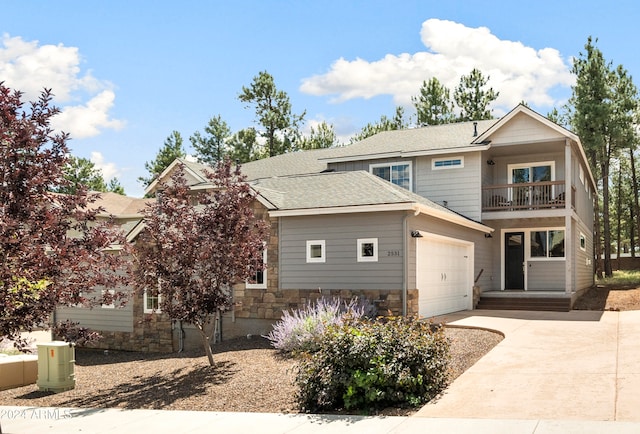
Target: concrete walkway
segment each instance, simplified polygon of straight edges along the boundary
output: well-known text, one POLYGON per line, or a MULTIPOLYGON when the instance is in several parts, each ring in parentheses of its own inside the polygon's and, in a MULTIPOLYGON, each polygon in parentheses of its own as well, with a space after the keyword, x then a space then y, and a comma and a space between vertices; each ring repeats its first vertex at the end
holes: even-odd
POLYGON ((576 311, 564 313, 501 311, 469 311, 438 318, 454 325, 495 329, 506 336, 495 348, 457 379, 437 402, 428 404, 412 417, 373 417, 247 413, 189 412, 150 410, 34 408, 18 407, 0 407, 0 417, 3 433, 96 433, 119 432, 189 433, 231 431, 238 433, 404 433, 523 433, 540 434, 563 433, 640 433, 640 364, 640 311, 626 312, 592 312, 576 311))

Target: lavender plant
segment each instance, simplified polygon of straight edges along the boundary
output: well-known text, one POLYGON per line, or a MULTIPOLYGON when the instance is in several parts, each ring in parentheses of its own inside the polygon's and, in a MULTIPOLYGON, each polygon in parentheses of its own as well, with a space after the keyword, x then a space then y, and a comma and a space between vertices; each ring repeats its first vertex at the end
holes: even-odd
POLYGON ((323 335, 327 327, 335 325, 342 325, 349 320, 356 320, 368 315, 373 315, 374 309, 370 302, 363 299, 354 298, 349 301, 342 301, 338 298, 329 299, 321 298, 314 304, 309 302, 305 308, 299 310, 285 311, 281 320, 274 325, 272 331, 264 337, 270 341, 273 347, 281 351, 292 355, 304 352, 311 353, 317 351, 323 335))

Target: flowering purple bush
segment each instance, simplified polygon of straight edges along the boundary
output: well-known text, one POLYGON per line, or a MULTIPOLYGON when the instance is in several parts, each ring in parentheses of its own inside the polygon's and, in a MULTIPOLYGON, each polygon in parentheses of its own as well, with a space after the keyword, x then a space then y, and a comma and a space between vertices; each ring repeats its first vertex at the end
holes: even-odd
POLYGON ((337 298, 330 300, 321 297, 314 305, 310 301, 304 309, 284 312, 282 319, 273 326, 273 330, 266 337, 275 348, 285 353, 294 354, 302 352, 307 352, 311 353, 317 350, 326 328, 333 325, 342 325, 349 320, 356 320, 368 315, 372 315, 373 307, 368 301, 356 298, 348 302, 344 302, 337 298))

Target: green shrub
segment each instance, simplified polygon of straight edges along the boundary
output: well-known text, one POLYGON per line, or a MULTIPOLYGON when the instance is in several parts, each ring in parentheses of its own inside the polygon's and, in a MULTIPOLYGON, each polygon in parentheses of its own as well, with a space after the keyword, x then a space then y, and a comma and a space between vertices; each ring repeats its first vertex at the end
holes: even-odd
POLYGON ((449 343, 441 327, 435 327, 428 323, 406 318, 395 318, 384 322, 380 321, 360 320, 329 327, 325 331, 317 351, 300 361, 296 378, 298 389, 297 401, 302 410, 311 412, 344 409, 370 411, 374 409, 400 405, 416 406, 425 403, 437 395, 447 384, 447 369, 449 357, 449 343))

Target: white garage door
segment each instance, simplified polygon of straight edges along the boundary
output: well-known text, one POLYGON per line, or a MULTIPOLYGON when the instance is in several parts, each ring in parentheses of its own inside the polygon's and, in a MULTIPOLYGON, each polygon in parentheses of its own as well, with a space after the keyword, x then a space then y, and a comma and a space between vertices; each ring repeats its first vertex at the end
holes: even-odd
POLYGON ((419 316, 424 317, 430 317, 472 308, 473 254, 473 243, 451 238, 426 233, 422 233, 423 238, 417 238, 416 265, 416 281, 419 292, 419 316))

